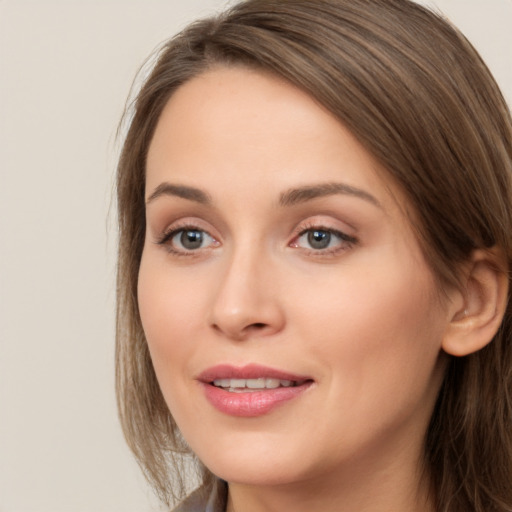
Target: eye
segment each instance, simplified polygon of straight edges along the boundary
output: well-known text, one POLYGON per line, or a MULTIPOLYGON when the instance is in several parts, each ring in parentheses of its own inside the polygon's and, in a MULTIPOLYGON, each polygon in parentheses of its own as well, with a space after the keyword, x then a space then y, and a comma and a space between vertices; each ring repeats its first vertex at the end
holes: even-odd
POLYGON ((185 254, 207 248, 217 246, 218 242, 207 232, 201 229, 192 226, 186 227, 175 228, 165 234, 157 243, 161 245, 166 245, 171 253, 185 254))
POLYGON ((292 247, 308 249, 308 250, 317 251, 334 252, 348 248, 357 242, 357 239, 337 230, 321 227, 313 227, 304 230, 295 238, 291 245, 292 247))
POLYGON ((192 229, 178 231, 171 239, 174 246, 187 250, 194 250, 202 248, 204 244, 208 245, 213 239, 205 232, 200 230, 192 229))
POLYGON ((331 232, 323 230, 310 230, 301 236, 298 240, 304 239, 311 248, 318 250, 329 248, 334 237, 333 237, 331 232))

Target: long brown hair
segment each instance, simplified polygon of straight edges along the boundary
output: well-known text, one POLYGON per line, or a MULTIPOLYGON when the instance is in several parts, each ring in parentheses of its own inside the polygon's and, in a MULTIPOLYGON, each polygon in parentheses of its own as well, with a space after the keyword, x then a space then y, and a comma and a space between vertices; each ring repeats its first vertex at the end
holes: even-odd
MULTIPOLYGON (((421 246, 440 284, 457 285, 457 270, 476 248, 500 247, 512 267, 512 122, 508 108, 489 71, 471 44, 442 17, 408 0, 246 0, 216 17, 194 23, 164 45, 153 69, 128 112, 131 119, 118 167, 117 184, 120 238, 117 290, 117 387, 119 412, 125 436, 150 482, 164 501, 180 491, 180 456, 188 452, 159 389, 144 336, 137 304, 137 279, 145 233, 145 156, 162 109, 175 90, 192 78, 215 66, 246 66, 275 74, 305 91, 335 115, 379 161, 406 195, 421 246)), ((510 300, 499 332, 487 347, 469 356, 451 359, 425 440, 425 467, 431 480, 436 508, 439 512, 512 512, 512 314, 510 300)), ((203 468, 205 481, 210 474, 203 468)))

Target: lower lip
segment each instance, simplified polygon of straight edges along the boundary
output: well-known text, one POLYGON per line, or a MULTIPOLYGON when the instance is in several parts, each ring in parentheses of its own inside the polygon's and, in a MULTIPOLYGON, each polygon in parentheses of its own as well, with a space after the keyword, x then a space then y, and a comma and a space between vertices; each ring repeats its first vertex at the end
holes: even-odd
POLYGON ((211 404, 218 410, 223 413, 233 416, 242 417, 257 417, 268 413, 277 407, 299 396, 310 387, 311 381, 298 386, 284 387, 248 392, 230 392, 223 389, 207 383, 203 384, 206 397, 211 404))

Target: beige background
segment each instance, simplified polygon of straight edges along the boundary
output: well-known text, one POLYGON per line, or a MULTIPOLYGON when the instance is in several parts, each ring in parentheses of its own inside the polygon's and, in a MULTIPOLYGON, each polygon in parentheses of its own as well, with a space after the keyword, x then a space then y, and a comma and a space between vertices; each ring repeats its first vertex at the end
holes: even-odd
MULTIPOLYGON (((193 18, 224 6, 227 1, 211 0, 0 0, 0 477, 0 512, 146 512, 158 510, 125 446, 116 418, 113 388, 113 332, 115 231, 108 219, 116 151, 115 132, 131 82, 140 64, 157 44, 193 18)), ((459 25, 482 53, 512 104, 512 0, 438 0, 437 5, 459 25)))

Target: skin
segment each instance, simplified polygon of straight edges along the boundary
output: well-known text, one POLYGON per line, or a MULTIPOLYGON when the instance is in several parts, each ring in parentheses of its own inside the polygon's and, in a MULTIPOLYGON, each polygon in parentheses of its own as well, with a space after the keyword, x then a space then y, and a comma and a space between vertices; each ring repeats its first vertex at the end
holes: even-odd
POLYGON ((457 300, 440 300, 439 289, 404 213, 402 197, 375 160, 333 116, 302 91, 274 77, 242 68, 217 68, 189 81, 171 97, 161 116, 149 150, 147 162, 147 235, 140 268, 138 293, 141 316, 156 374, 167 404, 190 447, 213 473, 229 482, 228 512, 287 511, 431 511, 422 465, 422 443, 444 372, 443 339, 460 304, 457 300), (305 393, 264 415, 252 418, 233 417, 217 410, 206 399, 196 376, 216 364, 242 365, 255 363, 310 377, 315 381, 305 393), (281 205, 279 199, 291 189, 339 183, 345 190, 281 205), (307 233, 316 228, 330 234, 331 242, 325 250, 312 247, 307 233), (203 233, 203 244, 194 249, 183 247, 181 235, 186 229, 203 233), (162 192, 162 183, 199 189, 203 196, 178 197, 174 188, 162 192))

